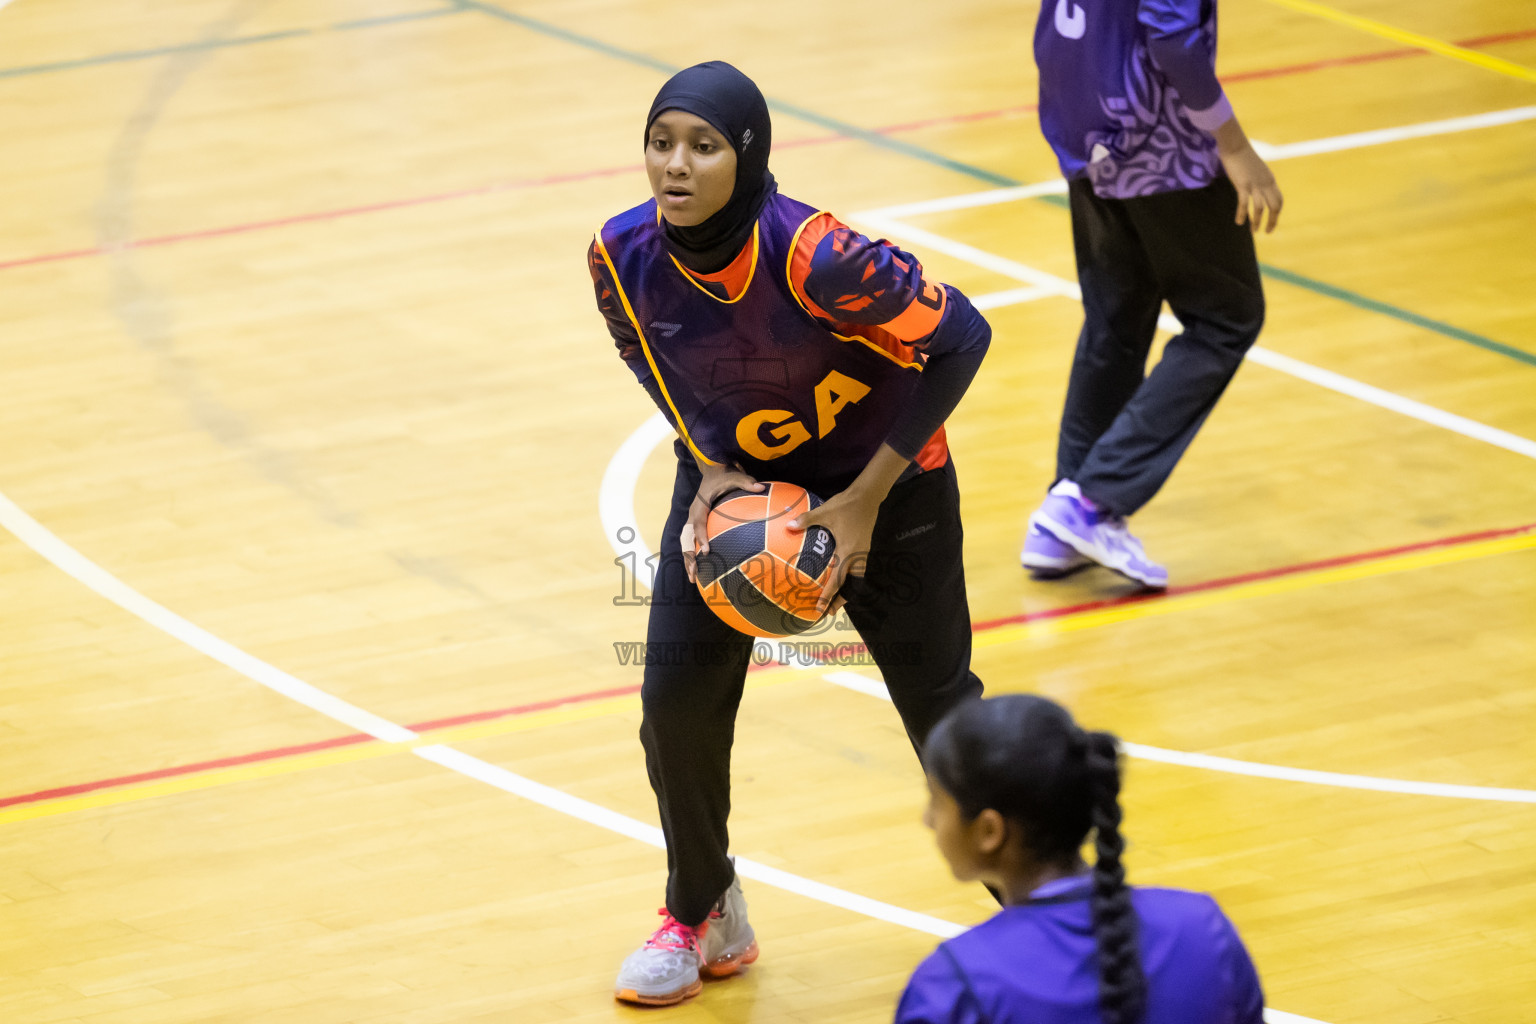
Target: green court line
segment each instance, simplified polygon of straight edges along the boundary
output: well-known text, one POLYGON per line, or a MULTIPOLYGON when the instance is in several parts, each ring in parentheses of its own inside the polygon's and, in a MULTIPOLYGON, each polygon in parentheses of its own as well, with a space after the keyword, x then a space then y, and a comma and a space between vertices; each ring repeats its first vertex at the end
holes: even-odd
POLYGON ((465 7, 454 4, 427 10, 337 23, 320 28, 300 28, 247 36, 243 36, 103 54, 85 58, 0 69, 0 79, 27 76, 152 58, 186 52, 245 46, 321 34, 328 31, 344 31, 461 13, 465 7))
MULTIPOLYGON (((1536 367, 1536 354, 1289 270, 1260 263, 1263 275, 1374 313, 1380 314, 1536 367)), ((1010 187, 1026 184, 1020 180, 950 158, 931 150, 828 117, 769 97, 770 108, 854 139, 936 165, 998 187, 1010 187)), ((485 0, 452 0, 459 8, 477 11, 553 38, 671 75, 681 68, 640 52, 616 46, 583 34, 513 12, 485 0)), ((1066 209, 1065 197, 1048 195, 1037 200, 1066 209)))
MULTIPOLYGON (((145 59, 183 52, 242 46, 320 34, 329 31, 347 31, 475 11, 599 53, 669 74, 681 69, 661 60, 507 10, 484 0, 451 0, 447 6, 413 12, 340 22, 319 29, 307 28, 106 54, 74 60, 0 69, 0 79, 145 59)), ((1264 276, 1439 334, 1536 367, 1536 354, 1289 270, 1260 263, 1264 276)), ((938 166, 997 187, 1013 187, 1025 182, 950 157, 908 142, 853 125, 786 102, 769 99, 770 108, 852 139, 938 166)), ((1049 194, 1035 199, 1064 209, 1068 205, 1064 197, 1049 194)))
POLYGON ((311 35, 315 30, 306 28, 275 32, 258 35, 172 45, 141 50, 123 51, 78 59, 0 69, 0 78, 18 77, 143 59, 185 52, 248 45, 311 35))
MULTIPOLYGON (((841 135, 922 160, 998 186, 1020 185, 1015 179, 979 167, 954 160, 919 146, 831 118, 782 101, 768 98, 769 108, 836 132, 841 135)), ((683 69, 639 52, 627 50, 581 34, 513 12, 482 0, 454 0, 460 7, 478 11, 499 19, 554 38, 671 75, 683 69)))
POLYGON ((1468 343, 1494 353, 1508 357, 1532 366, 1536 366, 1536 354, 1477 334, 1467 330, 1424 316, 1295 272, 1265 264, 1259 264, 1265 276, 1310 290, 1369 311, 1389 316, 1433 332, 1468 343))
POLYGON ((335 23, 330 26, 330 30, 341 31, 373 27, 434 18, 451 14, 463 13, 464 8, 456 3, 450 3, 448 6, 398 14, 378 16, 335 23))

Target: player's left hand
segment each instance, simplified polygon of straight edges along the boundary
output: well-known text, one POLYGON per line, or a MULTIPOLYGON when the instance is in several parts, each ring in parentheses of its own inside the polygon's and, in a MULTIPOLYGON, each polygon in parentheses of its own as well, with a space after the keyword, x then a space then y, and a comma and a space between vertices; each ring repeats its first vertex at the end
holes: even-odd
POLYGON ((880 504, 879 500, 871 501, 852 488, 828 499, 816 509, 803 513, 787 525, 791 531, 800 531, 815 524, 831 532, 834 542, 833 571, 819 599, 817 608, 818 616, 837 611, 844 603, 838 592, 848 575, 861 577, 865 574, 873 531, 880 504))

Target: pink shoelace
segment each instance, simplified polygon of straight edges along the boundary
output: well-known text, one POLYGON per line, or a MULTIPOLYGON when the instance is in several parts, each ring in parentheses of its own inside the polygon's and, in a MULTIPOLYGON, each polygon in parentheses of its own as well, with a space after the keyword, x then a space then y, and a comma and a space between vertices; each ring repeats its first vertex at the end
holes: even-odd
POLYGON ((663 925, 647 940, 646 947, 669 951, 698 950, 700 930, 680 923, 663 907, 656 911, 665 918, 663 925))

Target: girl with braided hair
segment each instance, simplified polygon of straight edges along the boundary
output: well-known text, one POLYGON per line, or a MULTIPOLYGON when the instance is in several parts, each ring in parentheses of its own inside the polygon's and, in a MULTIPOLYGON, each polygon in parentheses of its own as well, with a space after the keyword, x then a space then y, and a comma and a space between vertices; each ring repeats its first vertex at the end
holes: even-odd
POLYGON ((1061 705, 1036 695, 1011 695, 968 701, 947 714, 930 733, 923 754, 930 795, 924 818, 957 879, 984 881, 998 894, 1005 908, 990 920, 939 946, 915 971, 898 1005, 897 1024, 1262 1024, 1263 998, 1255 968, 1233 926, 1209 895, 1177 890, 1126 886, 1122 856, 1119 745, 1113 734, 1082 730, 1061 705), (1078 852, 1092 831, 1096 856, 1091 871, 1078 852))

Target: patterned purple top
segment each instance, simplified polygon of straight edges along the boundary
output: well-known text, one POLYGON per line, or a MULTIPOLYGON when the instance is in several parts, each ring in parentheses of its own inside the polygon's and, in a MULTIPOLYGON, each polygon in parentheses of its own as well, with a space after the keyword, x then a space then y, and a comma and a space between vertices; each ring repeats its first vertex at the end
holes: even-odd
POLYGON ((1215 74, 1216 0, 1099 0, 1084 7, 1070 0, 1043 0, 1033 46, 1040 73, 1039 110, 1042 128, 1067 178, 1089 177, 1096 194, 1106 198, 1127 198, 1206 185, 1223 173, 1212 132, 1233 116, 1215 74))

